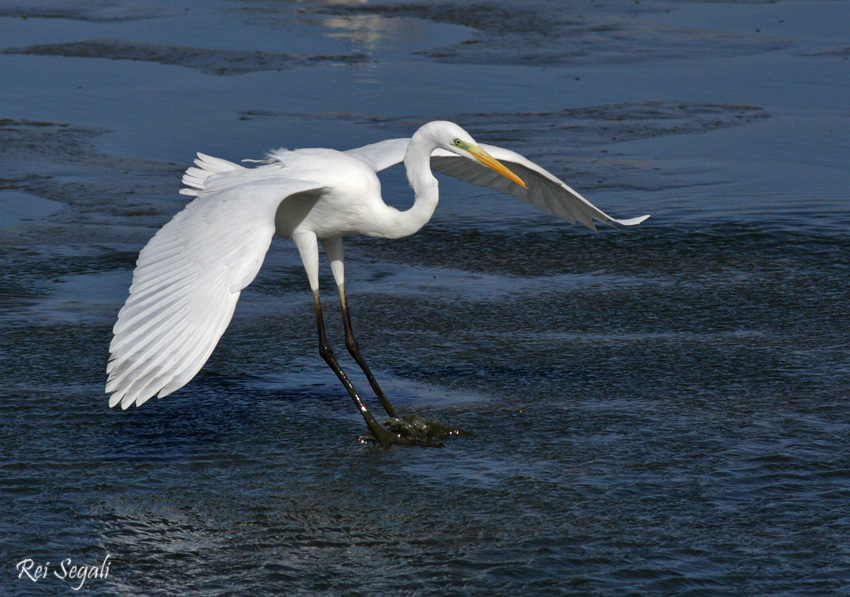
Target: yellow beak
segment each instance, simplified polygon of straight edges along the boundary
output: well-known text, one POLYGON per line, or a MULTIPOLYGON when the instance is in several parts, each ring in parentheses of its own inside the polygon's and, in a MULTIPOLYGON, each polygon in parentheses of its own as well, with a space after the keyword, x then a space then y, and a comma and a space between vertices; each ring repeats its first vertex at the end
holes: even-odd
POLYGON ((528 188, 525 182, 503 164, 494 158, 481 148, 470 144, 467 149, 473 157, 481 164, 493 170, 526 189, 528 188))

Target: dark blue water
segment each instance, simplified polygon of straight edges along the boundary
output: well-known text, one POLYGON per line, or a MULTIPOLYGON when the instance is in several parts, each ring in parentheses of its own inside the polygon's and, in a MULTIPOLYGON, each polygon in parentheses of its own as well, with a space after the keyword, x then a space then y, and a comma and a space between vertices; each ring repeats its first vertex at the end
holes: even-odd
MULTIPOLYGON (((849 2, 706 3, 462 2, 31 2, 0 2, 0 495, 0 594, 70 595, 88 572, 80 592, 95 595, 473 595, 518 594, 834 595, 850 593, 850 171, 849 2), (476 434, 448 440, 442 449, 398 447, 385 451, 358 441, 364 422, 317 353, 310 295, 295 248, 277 240, 258 279, 244 294, 230 329, 203 371, 183 391, 124 412, 108 409, 103 389, 110 333, 141 245, 183 205, 178 178, 196 150, 236 160, 276 147, 353 146, 407 134, 431 118, 450 118, 484 141, 513 148, 546 166, 615 217, 653 216, 638 228, 591 233, 475 187, 443 180, 441 205, 429 227, 401 242, 354 238, 347 242, 348 296, 362 349, 399 411, 439 418, 476 434)), ((383 188, 387 201, 402 207, 411 197, 401 173, 389 172, 383 188)), ((330 336, 342 352, 342 331, 328 275, 326 293, 330 336)), ((356 385, 367 387, 346 357, 356 385)))

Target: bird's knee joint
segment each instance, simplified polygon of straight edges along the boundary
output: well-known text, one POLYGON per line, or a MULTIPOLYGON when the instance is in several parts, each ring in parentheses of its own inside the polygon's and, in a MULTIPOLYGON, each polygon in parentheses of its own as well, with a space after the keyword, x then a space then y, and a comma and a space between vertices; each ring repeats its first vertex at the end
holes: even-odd
POLYGON ((333 350, 329 344, 319 344, 319 354, 326 360, 331 359, 335 359, 335 355, 333 350))

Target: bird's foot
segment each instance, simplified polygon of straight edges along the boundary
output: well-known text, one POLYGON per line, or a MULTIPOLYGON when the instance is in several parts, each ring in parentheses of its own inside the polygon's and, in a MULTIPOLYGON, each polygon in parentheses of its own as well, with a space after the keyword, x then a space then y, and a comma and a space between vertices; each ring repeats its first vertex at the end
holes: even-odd
POLYGON ((471 436, 475 435, 456 426, 448 426, 435 419, 427 420, 418 415, 410 415, 403 417, 393 417, 384 422, 382 428, 376 433, 359 437, 362 442, 375 442, 385 448, 389 448, 392 444, 413 445, 435 447, 441 447, 443 438, 454 436, 471 436))
POLYGON ((418 438, 422 438, 432 440, 438 440, 452 436, 473 436, 474 434, 463 430, 457 426, 449 426, 436 419, 426 419, 418 415, 408 415, 403 417, 393 417, 384 422, 382 425, 390 431, 403 437, 418 438))
POLYGON ((404 436, 400 434, 384 431, 376 434, 374 433, 359 436, 359 441, 365 444, 374 443, 385 449, 390 448, 393 444, 423 446, 430 447, 443 447, 443 442, 425 437, 414 437, 404 436))

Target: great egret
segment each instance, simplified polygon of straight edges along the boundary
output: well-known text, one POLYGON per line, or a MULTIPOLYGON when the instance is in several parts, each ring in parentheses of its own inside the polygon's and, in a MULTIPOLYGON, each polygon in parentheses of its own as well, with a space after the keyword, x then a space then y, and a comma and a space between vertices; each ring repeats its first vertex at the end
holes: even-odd
POLYGON ((242 289, 254 281, 275 232, 295 243, 305 267, 312 293, 318 329, 320 353, 353 398, 376 441, 386 448, 393 443, 428 443, 420 438, 409 438, 386 430, 377 422, 339 364, 326 338, 319 292, 319 241, 324 247, 340 297, 347 348, 362 370, 390 418, 397 415, 365 362, 355 341, 345 294, 342 238, 350 233, 392 239, 414 234, 430 220, 440 197, 434 171, 509 194, 563 220, 595 228, 593 219, 607 224, 636 225, 649 216, 626 220, 612 219, 546 170, 510 150, 476 143, 459 125, 439 120, 420 127, 410 139, 392 139, 346 151, 321 148, 271 152, 257 167, 248 168, 200 153, 184 176, 182 194, 196 197, 155 235, 140 252, 127 300, 113 329, 106 387, 110 406, 141 405, 153 396, 163 397, 186 385, 204 365, 230 321, 242 289), (416 198, 411 208, 402 212, 383 203, 377 172, 403 161, 416 198))

